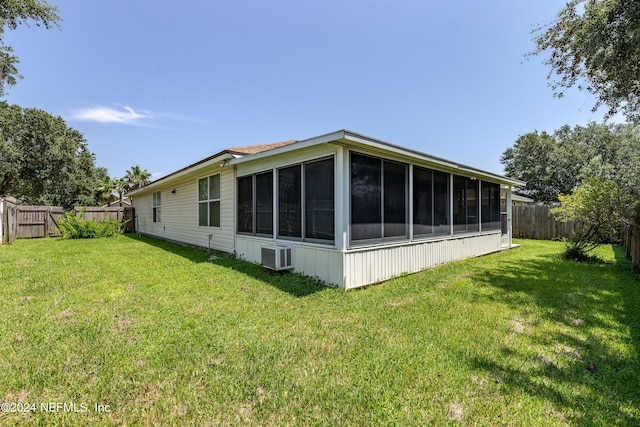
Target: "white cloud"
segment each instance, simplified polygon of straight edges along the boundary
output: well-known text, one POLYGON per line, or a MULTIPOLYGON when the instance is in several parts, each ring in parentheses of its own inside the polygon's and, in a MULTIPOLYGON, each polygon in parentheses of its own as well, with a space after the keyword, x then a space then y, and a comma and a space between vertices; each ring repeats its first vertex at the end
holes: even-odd
POLYGON ((124 106, 120 109, 103 106, 96 106, 74 111, 71 115, 70 120, 91 121, 103 123, 116 123, 132 125, 145 125, 147 121, 155 118, 154 114, 147 111, 135 111, 132 107, 124 106))

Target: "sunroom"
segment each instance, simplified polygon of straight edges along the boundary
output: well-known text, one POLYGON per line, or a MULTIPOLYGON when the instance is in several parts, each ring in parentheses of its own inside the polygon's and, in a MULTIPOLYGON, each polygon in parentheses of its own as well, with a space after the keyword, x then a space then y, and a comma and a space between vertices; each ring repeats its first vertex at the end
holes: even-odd
POLYGON ((347 289, 378 282, 407 273, 412 273, 444 263, 497 251, 510 246, 511 203, 509 199, 511 187, 522 182, 459 164, 343 130, 252 155, 232 159, 224 165, 235 169, 235 252, 239 257, 276 268, 291 269, 329 284, 347 289), (500 201, 501 190, 506 192, 508 198, 503 212, 500 201))

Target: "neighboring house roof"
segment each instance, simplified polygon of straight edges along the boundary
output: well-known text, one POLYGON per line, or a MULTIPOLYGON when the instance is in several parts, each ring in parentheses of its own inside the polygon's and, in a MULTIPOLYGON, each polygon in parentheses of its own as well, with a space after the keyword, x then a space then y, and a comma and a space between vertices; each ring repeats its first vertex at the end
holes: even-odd
POLYGON ((243 146, 227 149, 165 176, 131 193, 132 196, 150 191, 162 182, 170 178, 175 178, 221 161, 226 164, 236 164, 318 145, 330 143, 338 144, 348 147, 362 148, 389 152, 411 158, 422 160, 453 172, 460 172, 483 178, 490 178, 504 184, 522 186, 526 184, 522 181, 492 173, 434 156, 412 149, 403 147, 346 130, 342 130, 300 141, 293 140, 249 146, 243 146))
POLYGON ((511 198, 513 202, 532 203, 534 202, 534 199, 529 198, 524 196, 521 196, 516 194, 512 194, 511 198))
MULTIPOLYGON (((105 207, 118 206, 120 205, 120 201, 121 200, 117 199, 101 207, 105 207)), ((122 201, 124 205, 131 206, 131 199, 127 196, 125 196, 122 201)))

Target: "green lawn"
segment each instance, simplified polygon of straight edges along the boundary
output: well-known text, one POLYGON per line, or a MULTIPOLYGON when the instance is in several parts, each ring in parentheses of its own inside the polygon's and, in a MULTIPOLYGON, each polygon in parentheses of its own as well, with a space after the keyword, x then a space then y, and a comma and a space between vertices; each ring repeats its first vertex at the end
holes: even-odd
POLYGON ((2 286, 0 334, 0 400, 13 404, 0 413, 0 425, 357 425, 640 425, 640 277, 632 272, 619 247, 605 246, 598 251, 606 263, 585 265, 559 259, 562 243, 524 240, 518 249, 452 264, 351 292, 326 287, 297 275, 276 275, 223 254, 209 262, 207 253, 147 238, 125 236, 113 239, 74 241, 54 239, 22 240, 0 250, 0 274, 2 286))

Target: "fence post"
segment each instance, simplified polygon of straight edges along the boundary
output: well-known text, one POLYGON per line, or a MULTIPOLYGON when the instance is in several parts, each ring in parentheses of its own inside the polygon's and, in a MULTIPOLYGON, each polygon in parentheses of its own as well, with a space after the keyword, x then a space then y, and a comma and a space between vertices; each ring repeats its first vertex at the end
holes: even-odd
POLYGON ((4 199, 0 198, 0 246, 4 245, 4 233, 3 233, 5 217, 4 212, 5 212, 4 207, 4 199))

